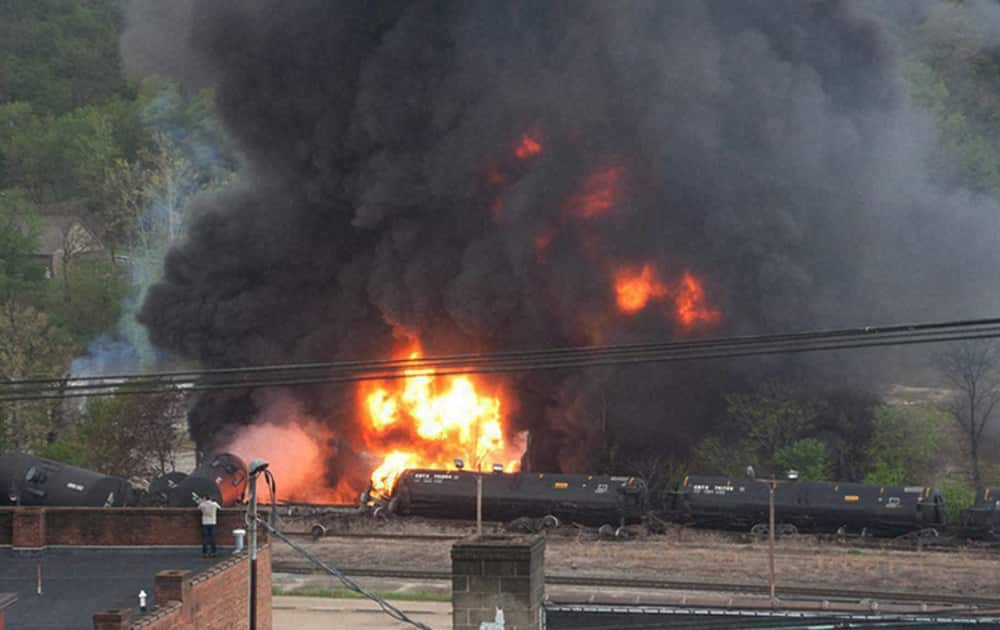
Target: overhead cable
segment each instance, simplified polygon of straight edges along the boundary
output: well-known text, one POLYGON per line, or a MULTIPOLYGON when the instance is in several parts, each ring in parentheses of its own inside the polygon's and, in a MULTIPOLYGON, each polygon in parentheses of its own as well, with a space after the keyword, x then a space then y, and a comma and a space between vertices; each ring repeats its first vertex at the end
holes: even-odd
POLYGON ((484 354, 447 355, 398 360, 345 361, 324 363, 259 366, 213 370, 122 375, 73 379, 28 379, 0 383, 0 401, 33 400, 125 394, 161 394, 180 391, 198 391, 263 387, 279 387, 405 378, 417 375, 449 375, 599 367, 645 363, 745 357, 750 356, 948 342, 1000 337, 1000 318, 805 332, 801 333, 620 345, 545 349, 484 354))

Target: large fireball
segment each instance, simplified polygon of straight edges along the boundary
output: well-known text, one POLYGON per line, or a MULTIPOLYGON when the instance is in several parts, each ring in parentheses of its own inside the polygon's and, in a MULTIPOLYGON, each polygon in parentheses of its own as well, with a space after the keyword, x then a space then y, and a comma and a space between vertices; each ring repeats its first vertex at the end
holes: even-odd
MULTIPOLYGON (((360 396, 364 425, 363 430, 369 453, 377 457, 380 462, 372 475, 372 493, 379 497, 389 493, 400 473, 407 468, 451 468, 455 459, 463 459, 470 469, 482 470, 501 463, 506 471, 517 471, 523 450, 523 440, 518 436, 510 438, 505 430, 500 391, 485 394, 483 382, 471 376, 436 376, 431 369, 409 370, 405 378, 361 385, 360 396)), ((412 352, 410 358, 419 358, 420 352, 412 352)))

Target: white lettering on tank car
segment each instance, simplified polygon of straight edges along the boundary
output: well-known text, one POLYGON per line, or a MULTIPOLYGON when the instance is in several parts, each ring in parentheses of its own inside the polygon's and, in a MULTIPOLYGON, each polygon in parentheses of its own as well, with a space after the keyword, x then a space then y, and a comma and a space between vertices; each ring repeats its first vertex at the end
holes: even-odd
POLYGON ((81 492, 84 490, 84 486, 81 484, 76 483, 72 482, 67 482, 66 487, 73 490, 81 492))
POLYGON ((734 491, 734 487, 730 485, 726 486, 720 485, 696 484, 692 486, 693 494, 706 494, 725 495, 730 494, 734 491))

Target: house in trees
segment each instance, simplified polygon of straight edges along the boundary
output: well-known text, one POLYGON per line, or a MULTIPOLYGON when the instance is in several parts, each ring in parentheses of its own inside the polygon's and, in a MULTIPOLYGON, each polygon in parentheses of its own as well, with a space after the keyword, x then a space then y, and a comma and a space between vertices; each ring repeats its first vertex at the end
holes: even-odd
POLYGON ((105 250, 101 242, 91 229, 81 220, 79 214, 67 208, 54 208, 39 214, 39 237, 36 255, 45 266, 47 278, 59 277, 66 266, 81 258, 105 255, 105 250))

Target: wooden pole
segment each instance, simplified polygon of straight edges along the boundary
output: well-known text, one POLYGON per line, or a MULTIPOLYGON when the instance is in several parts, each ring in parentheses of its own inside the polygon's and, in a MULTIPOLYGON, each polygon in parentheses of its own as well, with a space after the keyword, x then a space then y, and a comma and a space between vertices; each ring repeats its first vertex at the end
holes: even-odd
POLYGON ((775 599, 775 575, 774 558, 775 536, 775 508, 774 506, 776 482, 773 480, 769 482, 769 527, 768 531, 769 537, 769 583, 770 597, 772 601, 775 599))
POLYGON ((476 475, 477 487, 476 507, 477 533, 477 537, 482 537, 482 489, 483 485, 482 472, 480 471, 476 475))

